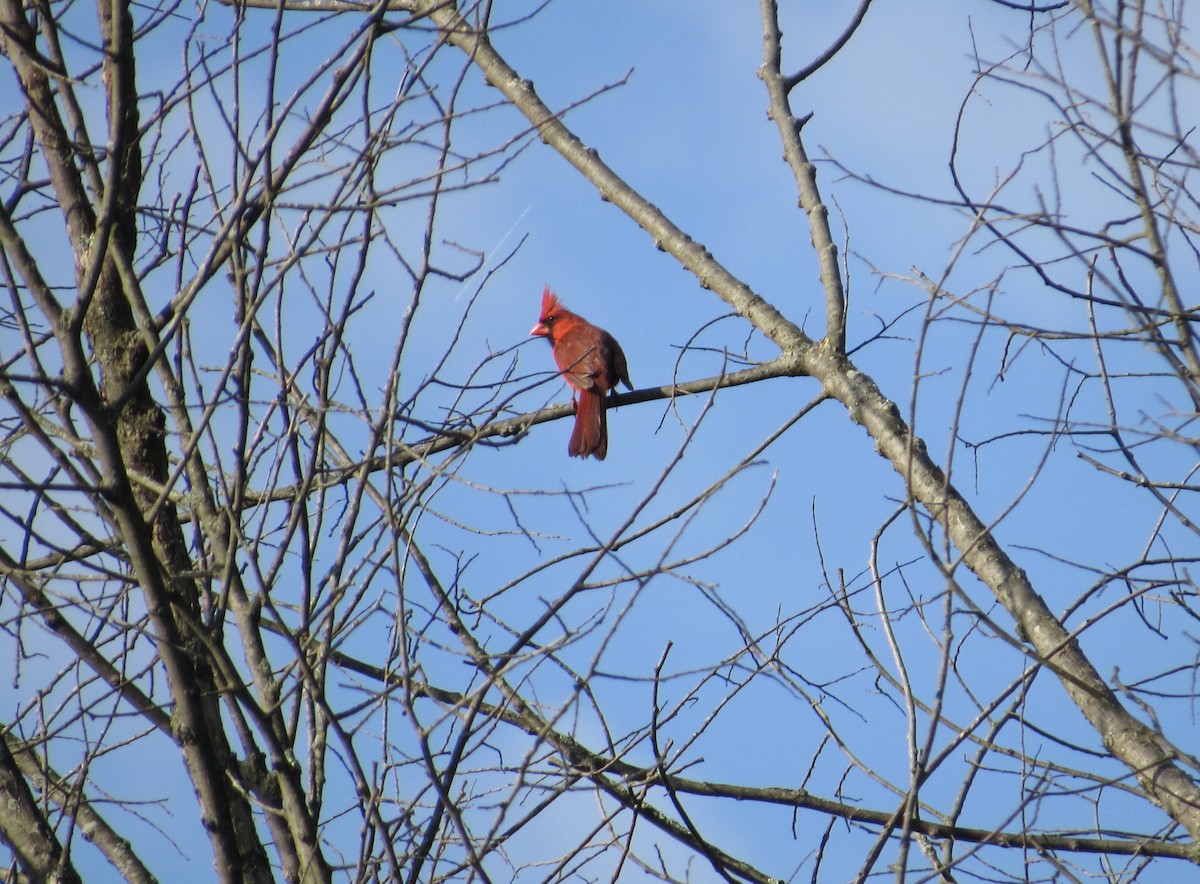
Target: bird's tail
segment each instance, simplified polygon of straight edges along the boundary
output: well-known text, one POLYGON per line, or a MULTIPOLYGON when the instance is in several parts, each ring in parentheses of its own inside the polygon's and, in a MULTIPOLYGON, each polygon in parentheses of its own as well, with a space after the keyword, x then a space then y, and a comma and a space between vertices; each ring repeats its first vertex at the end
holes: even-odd
POLYGON ((593 456, 600 460, 605 459, 607 451, 606 401, 604 396, 593 390, 583 390, 578 393, 575 422, 568 449, 569 455, 582 457, 593 456))

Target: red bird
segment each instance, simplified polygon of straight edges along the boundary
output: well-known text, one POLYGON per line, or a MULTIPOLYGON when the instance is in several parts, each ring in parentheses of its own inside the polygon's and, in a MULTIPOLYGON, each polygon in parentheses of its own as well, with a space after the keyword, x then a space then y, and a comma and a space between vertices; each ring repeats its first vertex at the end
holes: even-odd
POLYGON ((544 289, 540 318, 529 334, 544 337, 552 344, 554 358, 562 376, 577 394, 575 423, 568 447, 569 455, 582 457, 593 456, 602 461, 607 455, 606 399, 620 381, 633 390, 624 353, 612 335, 565 308, 548 286, 544 289))

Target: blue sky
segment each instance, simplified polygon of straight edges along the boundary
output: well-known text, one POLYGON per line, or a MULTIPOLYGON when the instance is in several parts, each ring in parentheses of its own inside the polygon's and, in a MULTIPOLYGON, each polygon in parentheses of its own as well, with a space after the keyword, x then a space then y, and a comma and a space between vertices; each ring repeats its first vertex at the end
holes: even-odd
MULTIPOLYGON (((899 190, 953 200, 949 167, 956 115, 969 95, 958 157, 965 181, 980 198, 1007 180, 1023 154, 1056 131, 1053 110, 1033 90, 977 81, 976 58, 1002 62, 1027 41, 1027 18, 988 2, 954 3, 876 3, 859 33, 829 65, 793 92, 793 111, 814 114, 804 131, 841 250, 850 294, 849 343, 855 348, 902 315, 886 339, 868 342, 854 357, 914 424, 967 496, 1057 611, 1073 602, 1095 578, 1065 561, 1115 567, 1140 556, 1160 510, 1119 482, 1102 478, 1061 440, 1008 434, 1053 415, 1082 382, 1077 414, 1103 416, 1097 387, 1033 344, 1022 351, 995 333, 976 346, 973 327, 947 320, 921 331, 926 293, 910 280, 922 273, 962 296, 995 285, 995 309, 1032 324, 1080 328, 1086 318, 1077 305, 1043 287, 1009 252, 973 232, 965 212, 892 195, 845 176, 834 163, 899 190), (957 440, 949 431, 965 388, 957 440)), ((754 528, 728 549, 647 582, 586 592, 538 637, 546 643, 578 635, 564 658, 592 679, 612 733, 644 726, 651 697, 647 678, 669 645, 663 702, 683 705, 667 732, 679 745, 700 734, 684 756, 686 777, 796 787, 810 772, 813 792, 888 811, 898 802, 870 774, 905 785, 904 715, 868 673, 826 583, 842 572, 876 654, 888 653, 866 572, 875 534, 888 605, 928 600, 929 628, 911 613, 896 625, 912 677, 926 700, 939 662, 934 643, 945 582, 921 557, 908 514, 881 530, 905 496, 900 480, 839 406, 826 402, 682 523, 624 547, 597 572, 608 579, 655 566, 669 540, 674 561, 719 545, 759 512, 754 528), (766 647, 773 624, 785 620, 784 675, 759 677, 708 725, 730 690, 719 664, 746 644, 716 598, 766 647), (835 719, 848 755, 828 749, 811 762, 825 733, 805 694, 835 719)), ((625 80, 568 113, 566 123, 620 174, 762 296, 819 338, 825 313, 807 229, 758 78, 762 40, 756 6, 721 2, 557 2, 527 21, 496 32, 493 43, 551 107, 564 107, 625 80)), ((527 385, 544 373, 546 382, 512 402, 514 413, 567 399, 542 340, 528 340, 544 284, 621 341, 636 388, 718 374, 726 352, 770 359, 773 350, 735 317, 704 327, 730 311, 547 147, 534 140, 490 185, 445 198, 439 210, 437 256, 453 269, 471 265, 464 249, 483 254, 489 282, 440 280, 426 291, 401 372, 401 390, 421 388, 454 335, 459 342, 437 377, 462 384, 487 354, 517 349, 480 373, 495 381, 510 358, 527 385)), ((516 626, 534 619, 579 573, 582 559, 541 566, 593 539, 607 540, 640 505, 633 531, 650 524, 723 475, 818 393, 804 378, 773 381, 673 403, 654 401, 611 412, 609 457, 604 463, 567 458, 568 421, 537 425, 518 445, 475 452, 434 495, 415 531, 433 561, 476 599, 517 581, 491 603, 495 615, 516 626), (703 417, 678 466, 679 446, 703 417)), ((688 810, 719 846, 778 876, 807 880, 824 816, 697 800, 688 810)), ((379 293, 346 326, 365 396, 377 409, 408 296, 403 271, 380 247, 359 290, 379 293)), ((999 200, 1020 209, 1060 195, 1073 222, 1087 228, 1119 210, 1068 139, 1054 156, 1062 195, 1054 194, 1044 153, 1028 157, 999 200)), ((1132 679, 1163 668, 1163 641, 1128 642, 1129 619, 1103 622, 1084 636, 1100 671, 1132 679)), ((786 69, 798 69, 843 29, 850 4, 789 4, 784 19, 786 69)), ((956 618, 970 690, 985 698, 1022 675, 1022 660, 1012 648, 968 628, 956 618)), ((314 306, 325 292, 319 273, 311 291, 293 280, 277 309, 288 357, 299 360, 322 326, 314 306)), ((1099 742, 1048 676, 1040 676, 1026 710, 1031 721, 1089 747, 1099 742)), ((355 23, 335 17, 286 44, 280 80, 297 82, 355 23)), ((512 843, 515 857, 532 857, 566 825, 591 826, 595 799, 581 794, 512 843)), ((967 804, 963 825, 1000 825, 1026 781, 1004 773, 967 804)), ((524 120, 503 106, 460 123, 461 149, 494 145, 524 130, 524 120)), ((218 364, 230 347, 228 292, 213 284, 197 304, 210 323, 194 337, 218 364)), ((141 67, 146 85, 178 79, 178 40, 195 9, 179 9, 182 19, 141 67)), ((548 708, 574 701, 572 680, 550 666, 529 664, 530 688, 548 708)), ((1085 33, 1061 42, 1061 62, 1089 92, 1098 90, 1085 33)), ((402 33, 377 47, 377 97, 394 93, 402 33)), ((385 212, 387 228, 407 248, 419 238, 422 203, 385 212)), ((206 844, 154 855, 163 881, 207 860, 206 844)), ((822 868, 835 881, 854 874, 866 841, 848 838, 822 868)), ((380 182, 404 182, 427 169, 428 153, 396 151, 380 182)), ((180 832, 189 833, 192 795, 164 777, 142 785, 164 789, 180 832)), ((965 774, 959 758, 928 785, 930 800, 946 806, 965 774)), ((338 421, 351 448, 366 436, 347 380, 338 421)), ((389 622, 381 617, 347 650, 371 659, 388 641, 389 622)), ((226 9, 209 5, 199 31, 217 46, 232 26, 226 9)), ((426 662, 450 687, 469 678, 461 660, 449 654, 426 662)), ((568 715, 581 739, 602 746, 597 717, 583 705, 568 715)), ((419 399, 420 418, 436 424, 454 397, 436 388, 419 399)), ((469 71, 462 106, 496 101, 500 94, 469 71)), ((242 30, 248 46, 263 42, 272 14, 250 10, 242 30)), ((429 79, 444 88, 457 76, 462 59, 450 53, 429 68, 429 79)), ((1154 450, 1146 458, 1176 479, 1189 466, 1186 455, 1154 450)), ((251 75, 242 83, 247 132, 265 86, 251 75)), ((1040 824, 1087 825, 1090 821, 1049 801, 1040 824)), ((963 587, 1006 629, 1011 622, 978 585, 963 575, 963 587)), ((966 722, 975 711, 961 686, 950 685, 950 717, 966 722)), ((492 21, 518 20, 537 4, 499 1, 492 21)), ((1183 714, 1169 718, 1172 735, 1186 745, 1196 724, 1183 714)), ((519 757, 525 741, 512 733, 496 735, 501 754, 519 757)), ((363 733, 394 727, 401 743, 407 723, 375 716, 363 733)), ((1080 370, 1091 370, 1088 347, 1060 346, 1080 370)), ((320 83, 297 105, 296 128, 323 90, 320 83)), ((1111 588, 1080 613, 1073 625, 1118 597, 1111 588)), ((147 283, 164 302, 174 291, 164 273, 147 283)), ((1145 805, 1133 805, 1132 820, 1107 818, 1146 830, 1145 805)), ((1144 353, 1115 355, 1131 371, 1146 367, 1144 353)), ((378 580, 363 591, 385 604, 389 588, 378 580)), ((13 709, 26 698, 6 686, 0 700, 13 709)), ((504 647, 504 630, 481 626, 481 635, 504 647)), ((1047 745, 1046 753, 1066 765, 1079 759, 1047 745)), ((104 867, 85 861, 90 880, 106 880, 104 867)), ((216 115, 204 132, 221 152, 216 115)), ((644 741, 628 760, 652 761, 644 741)), ((333 523, 324 550, 332 557, 338 537, 333 523)), ((1127 394, 1136 409, 1146 394, 1140 385, 1127 394)), ((0 100, 17 100, 7 79, 0 100)), ((1079 268, 1060 271, 1078 285, 1079 268)))

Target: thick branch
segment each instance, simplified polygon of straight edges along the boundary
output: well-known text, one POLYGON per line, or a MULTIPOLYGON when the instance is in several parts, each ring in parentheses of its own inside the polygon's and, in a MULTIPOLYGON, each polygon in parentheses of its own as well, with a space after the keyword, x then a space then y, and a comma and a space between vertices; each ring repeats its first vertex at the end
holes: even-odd
MULTIPOLYGON (((47 764, 30 746, 16 745, 14 755, 21 770, 36 786, 39 792, 70 815, 83 836, 101 850, 126 881, 132 884, 153 884, 156 880, 136 853, 128 840, 110 826, 90 802, 76 794, 76 785, 68 782, 48 768, 47 764)), ((8 746, 0 739, 0 751, 8 751, 8 746)))
POLYGON ((107 499, 150 615, 173 699, 172 732, 186 760, 220 874, 241 880, 269 880, 269 862, 256 833, 249 804, 230 782, 225 769, 231 754, 222 725, 214 678, 195 636, 182 622, 198 613, 195 586, 180 576, 192 570, 180 524, 172 506, 150 513, 155 499, 130 483, 130 471, 165 481, 168 474, 163 415, 140 372, 148 354, 131 309, 132 292, 125 289, 112 254, 130 254, 136 237, 136 207, 141 181, 132 18, 125 2, 100 3, 110 140, 107 173, 98 216, 76 166, 74 148, 63 123, 49 78, 35 56, 35 35, 19 2, 0 1, 0 20, 5 50, 17 73, 30 118, 75 250, 78 300, 54 329, 62 354, 64 386, 88 420, 107 499))
POLYGON ((1017 566, 927 453, 924 441, 912 435, 895 405, 883 396, 872 379, 855 368, 846 357, 815 346, 803 355, 809 374, 821 381, 826 392, 846 405, 850 417, 869 432, 879 453, 886 457, 904 480, 911 496, 943 526, 968 567, 996 596, 1016 622, 1018 634, 1031 643, 1041 658, 1049 662, 1070 696, 1098 732, 1106 748, 1130 768, 1149 797, 1185 826, 1193 839, 1200 837, 1200 792, 1191 778, 1172 761, 1172 753, 1151 729, 1126 710, 1100 676, 1080 646, 1057 619, 1033 587, 1023 569, 1017 566))
POLYGON ((16 760, 8 745, 8 734, 0 735, 0 836, 15 854, 19 867, 31 875, 34 880, 70 884, 81 882, 78 872, 67 861, 61 846, 47 822, 18 767, 16 760))

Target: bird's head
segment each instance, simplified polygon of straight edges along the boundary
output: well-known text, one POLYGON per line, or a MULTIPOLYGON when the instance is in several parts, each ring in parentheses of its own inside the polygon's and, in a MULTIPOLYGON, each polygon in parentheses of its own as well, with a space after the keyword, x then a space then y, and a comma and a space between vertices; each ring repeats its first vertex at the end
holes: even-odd
POLYGON ((566 311, 557 296, 547 285, 544 289, 540 316, 538 322, 530 331, 530 336, 540 336, 553 339, 553 328, 556 320, 566 311))

